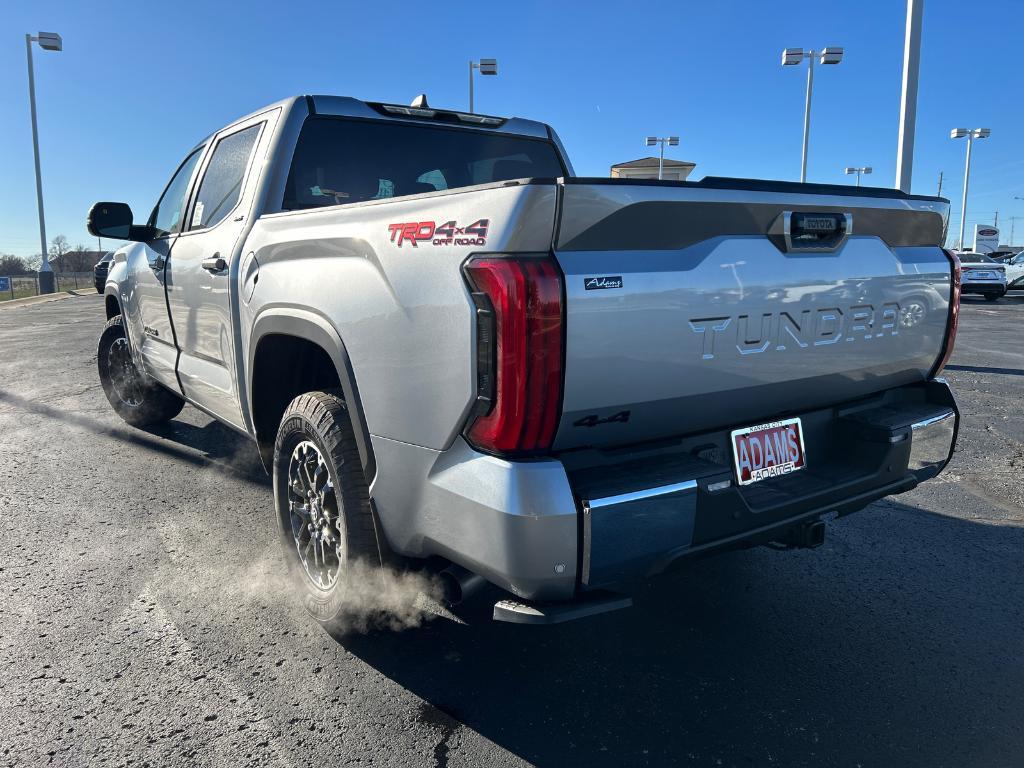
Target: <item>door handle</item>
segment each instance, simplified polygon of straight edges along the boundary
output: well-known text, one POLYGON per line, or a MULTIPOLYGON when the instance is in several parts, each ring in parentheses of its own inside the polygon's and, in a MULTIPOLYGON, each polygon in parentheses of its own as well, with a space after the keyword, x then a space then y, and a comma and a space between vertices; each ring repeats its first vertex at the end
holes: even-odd
POLYGON ((213 256, 205 259, 201 263, 202 269, 206 270, 212 273, 218 273, 224 271, 227 266, 227 262, 217 254, 213 256))

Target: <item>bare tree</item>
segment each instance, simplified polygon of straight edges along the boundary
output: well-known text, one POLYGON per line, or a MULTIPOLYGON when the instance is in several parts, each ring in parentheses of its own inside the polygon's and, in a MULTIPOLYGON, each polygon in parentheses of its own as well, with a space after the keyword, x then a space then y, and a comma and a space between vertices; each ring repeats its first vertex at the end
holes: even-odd
POLYGON ((63 235, 58 235, 51 240, 51 244, 48 252, 50 257, 50 261, 57 271, 65 271, 64 258, 66 254, 71 250, 67 238, 63 235))

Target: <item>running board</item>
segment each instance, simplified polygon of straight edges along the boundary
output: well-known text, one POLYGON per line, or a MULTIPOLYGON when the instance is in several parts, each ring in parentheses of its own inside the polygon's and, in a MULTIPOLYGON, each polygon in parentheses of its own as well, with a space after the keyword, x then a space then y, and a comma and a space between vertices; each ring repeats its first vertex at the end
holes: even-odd
POLYGON ((494 607, 493 620, 519 624, 542 625, 552 625, 588 617, 603 613, 632 607, 633 603, 631 597, 604 591, 595 591, 584 595, 572 601, 560 603, 528 603, 509 598, 498 601, 494 607))

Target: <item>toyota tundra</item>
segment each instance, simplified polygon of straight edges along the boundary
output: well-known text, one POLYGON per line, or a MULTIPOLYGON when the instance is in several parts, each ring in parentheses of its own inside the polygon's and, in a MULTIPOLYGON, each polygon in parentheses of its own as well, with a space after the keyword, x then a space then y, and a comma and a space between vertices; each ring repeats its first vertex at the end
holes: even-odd
POLYGON ((955 445, 959 414, 942 372, 956 333, 959 276, 956 259, 943 248, 949 201, 887 189, 718 178, 681 182, 576 177, 556 133, 544 123, 431 108, 423 97, 410 106, 328 96, 301 96, 273 104, 212 133, 187 152, 148 217, 138 224, 125 203, 97 202, 88 216, 92 234, 129 241, 117 251, 104 285, 107 322, 98 346, 99 377, 113 409, 140 429, 174 418, 187 402, 253 440, 271 479, 282 544, 308 609, 327 625, 344 611, 344 578, 357 565, 442 569, 452 603, 486 581, 499 588, 492 616, 509 622, 552 623, 628 605, 631 587, 694 555, 757 544, 809 548, 823 542, 824 522, 909 490, 943 470, 955 445))

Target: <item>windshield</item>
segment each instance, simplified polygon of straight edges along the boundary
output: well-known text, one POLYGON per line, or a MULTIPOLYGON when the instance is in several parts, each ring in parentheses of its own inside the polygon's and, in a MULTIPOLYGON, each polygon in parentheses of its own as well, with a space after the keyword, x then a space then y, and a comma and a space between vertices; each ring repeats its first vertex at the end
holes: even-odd
POLYGON ((961 253, 959 257, 960 261, 964 263, 996 263, 995 260, 984 254, 970 253, 961 253))
POLYGON ((555 147, 549 141, 483 131, 372 120, 355 120, 327 117, 315 117, 307 120, 301 131, 293 158, 282 205, 285 210, 327 206, 408 195, 529 177, 553 178, 566 174, 555 147))

